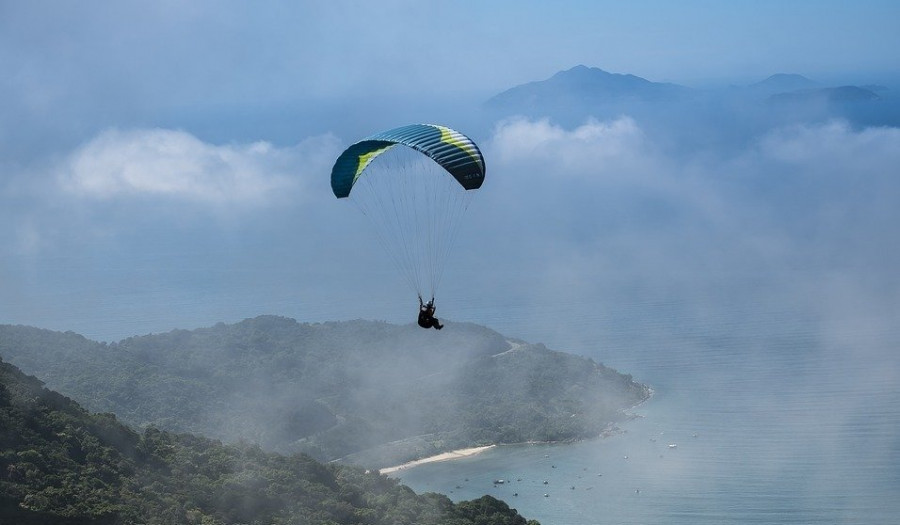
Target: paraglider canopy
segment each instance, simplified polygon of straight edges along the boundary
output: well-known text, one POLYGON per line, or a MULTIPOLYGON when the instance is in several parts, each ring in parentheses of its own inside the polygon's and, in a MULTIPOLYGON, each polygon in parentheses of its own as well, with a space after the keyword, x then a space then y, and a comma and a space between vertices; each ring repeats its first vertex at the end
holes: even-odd
POLYGON ((397 145, 407 146, 430 157, 458 181, 467 190, 481 188, 485 174, 484 159, 479 149, 471 139, 449 127, 427 124, 412 124, 377 133, 352 145, 343 152, 337 160, 332 170, 331 180, 333 192, 338 199, 348 197, 352 188, 367 167, 375 158, 397 145))
POLYGON ((379 240, 411 287, 421 297, 434 297, 459 225, 475 190, 481 187, 485 176, 485 162, 480 150, 470 138, 446 126, 427 124, 412 124, 377 133, 349 146, 336 160, 331 173, 331 185, 335 197, 353 202, 370 221, 379 240))

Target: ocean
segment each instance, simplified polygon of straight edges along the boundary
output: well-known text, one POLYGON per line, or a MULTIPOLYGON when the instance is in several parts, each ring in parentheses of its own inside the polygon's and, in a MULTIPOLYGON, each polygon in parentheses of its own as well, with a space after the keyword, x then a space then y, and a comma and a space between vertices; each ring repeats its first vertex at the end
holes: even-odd
POLYGON ((888 317, 860 317, 854 322, 831 323, 831 319, 753 308, 701 316, 678 315, 662 304, 650 319, 631 323, 592 322, 594 343, 586 346, 584 331, 552 346, 589 355, 654 387, 651 400, 629 411, 637 417, 621 424, 621 434, 570 444, 533 444, 498 446, 472 457, 408 468, 393 475, 418 492, 440 492, 459 502, 489 494, 503 500, 526 517, 546 525, 751 523, 758 524, 896 524, 900 515, 900 363, 900 331, 888 317))

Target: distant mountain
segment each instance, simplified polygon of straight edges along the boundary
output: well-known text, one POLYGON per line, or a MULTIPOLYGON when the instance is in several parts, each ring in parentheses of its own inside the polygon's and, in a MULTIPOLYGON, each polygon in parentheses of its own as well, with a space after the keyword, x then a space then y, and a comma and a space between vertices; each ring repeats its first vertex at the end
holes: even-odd
POLYGON ((780 103, 787 103, 826 102, 836 103, 862 101, 873 101, 881 98, 875 91, 879 89, 887 89, 882 86, 871 86, 865 87, 855 86, 823 87, 817 82, 798 74, 775 74, 760 82, 751 85, 747 88, 755 93, 761 93, 765 95, 767 100, 780 103))
POLYGON ((441 333, 371 321, 307 324, 280 317, 265 316, 233 324, 130 338, 114 344, 96 343, 76 334, 0 325, 0 355, 93 410, 113 413, 130 425, 196 433, 229 441, 246 440, 276 451, 309 453, 322 460, 347 458, 374 468, 463 447, 491 443, 565 440, 596 436, 623 417, 622 411, 646 398, 649 390, 628 377, 587 359, 506 338, 482 326, 452 323, 441 333))
POLYGON ((652 82, 634 75, 611 73, 598 68, 579 65, 568 70, 562 71, 545 80, 532 82, 511 88, 489 99, 486 104, 489 108, 500 109, 508 108, 527 109, 570 107, 577 106, 587 108, 625 102, 655 102, 669 100, 689 94, 693 90, 676 84, 652 82))
POLYGON ((224 446, 219 442, 183 434, 177 435, 150 428, 140 434, 119 423, 112 414, 91 414, 66 397, 42 387, 41 382, 0 359, 0 523, 21 525, 228 524, 296 523, 330 525, 339 523, 453 525, 538 525, 527 521, 508 505, 489 496, 454 504, 445 496, 430 494, 418 495, 395 480, 359 468, 322 464, 300 454, 288 457, 265 452, 252 445, 224 446))
MULTIPOLYGON (((598 109, 621 108, 639 110, 649 104, 658 109, 661 105, 676 105, 684 102, 699 103, 702 108, 704 99, 714 100, 719 94, 715 91, 701 91, 676 84, 653 82, 631 74, 610 73, 598 68, 579 65, 570 69, 558 72, 548 79, 515 86, 496 95, 486 102, 486 107, 498 110, 511 110, 526 114, 538 111, 551 115, 558 111, 578 110, 583 115, 588 115, 598 109)), ((826 87, 800 74, 779 73, 747 86, 730 89, 730 94, 759 95, 781 101, 803 101, 813 98, 823 98, 833 102, 877 100, 881 97, 876 93, 887 91, 887 87, 878 85, 826 87)))
POLYGON ((804 76, 797 74, 787 74, 781 73, 772 75, 765 79, 749 86, 750 89, 771 94, 787 92, 799 90, 807 90, 819 87, 818 83, 804 76))
POLYGON ((880 100, 881 97, 876 93, 866 88, 855 86, 841 86, 839 87, 834 87, 814 89, 803 89, 789 92, 777 93, 770 96, 769 99, 773 101, 782 103, 791 102, 805 102, 818 100, 837 103, 846 102, 871 101, 880 100))
POLYGON ((626 116, 634 120, 649 140, 675 155, 690 155, 695 151, 716 148, 739 149, 769 130, 788 125, 839 118, 860 126, 900 126, 900 99, 884 86, 826 86, 800 74, 778 73, 753 84, 717 89, 696 89, 670 83, 655 82, 630 74, 611 73, 598 68, 580 65, 557 73, 547 79, 514 86, 488 99, 482 107, 483 118, 492 123, 515 115, 535 119, 549 118, 554 124, 569 128, 580 126, 590 118, 609 120, 626 116))

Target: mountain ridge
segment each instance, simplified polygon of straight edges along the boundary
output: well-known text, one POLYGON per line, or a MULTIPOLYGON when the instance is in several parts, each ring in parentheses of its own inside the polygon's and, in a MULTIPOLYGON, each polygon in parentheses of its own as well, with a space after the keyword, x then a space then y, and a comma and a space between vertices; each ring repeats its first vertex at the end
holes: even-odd
POLYGON ((795 73, 777 73, 759 81, 743 85, 698 88, 663 82, 656 82, 631 74, 611 73, 598 68, 580 65, 556 73, 548 78, 513 86, 482 101, 481 111, 489 120, 503 122, 519 119, 546 120, 565 129, 574 129, 593 119, 606 121, 627 117, 635 122, 649 140, 673 156, 688 156, 718 148, 735 151, 745 148, 771 129, 805 123, 841 119, 857 126, 900 126, 900 99, 896 92, 878 84, 831 86, 795 73))
MULTIPOLYGON (((580 64, 566 70, 561 70, 546 79, 533 81, 511 87, 489 98, 485 103, 487 107, 497 110, 507 109, 532 110, 542 106, 552 110, 557 107, 582 104, 586 110, 617 102, 663 103, 710 95, 718 90, 704 90, 666 82, 656 82, 628 73, 612 73, 597 67, 591 67, 580 64)), ((726 91, 790 98, 795 94, 798 101, 809 95, 824 95, 830 100, 837 102, 848 100, 878 100, 877 89, 886 90, 883 86, 857 86, 853 85, 835 86, 826 86, 801 74, 793 73, 776 73, 760 81, 742 86, 733 86, 726 91)))
POLYGON ((613 99, 663 100, 688 94, 693 90, 677 84, 653 82, 638 76, 630 74, 611 73, 599 68, 577 65, 567 70, 560 71, 545 80, 533 81, 510 88, 490 98, 486 103, 488 107, 497 108, 513 107, 519 105, 545 105, 577 103, 601 104, 613 99))
POLYGON ((802 75, 794 73, 776 73, 758 82, 745 86, 751 89, 764 91, 773 93, 794 91, 804 89, 814 89, 820 87, 819 83, 802 75))

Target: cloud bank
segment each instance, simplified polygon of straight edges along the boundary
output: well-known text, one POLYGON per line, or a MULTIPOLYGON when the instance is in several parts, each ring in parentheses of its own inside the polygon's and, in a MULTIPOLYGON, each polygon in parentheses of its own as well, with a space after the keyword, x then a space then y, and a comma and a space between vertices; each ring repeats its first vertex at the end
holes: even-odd
POLYGON ((513 119, 499 124, 487 148, 496 179, 505 179, 521 191, 517 196, 538 202, 552 198, 579 201, 572 188, 591 192, 597 206, 587 203, 588 210, 559 209, 556 213, 578 215, 578 211, 591 212, 587 216, 601 216, 604 194, 612 192, 622 199, 641 199, 653 194, 657 208, 669 207, 687 213, 693 223, 703 219, 732 228, 759 225, 762 218, 773 222, 772 227, 786 226, 782 221, 843 221, 846 228, 877 214, 879 218, 897 217, 895 205, 900 182, 896 166, 900 165, 900 129, 887 127, 856 130, 843 121, 796 125, 769 130, 733 155, 709 155, 704 152, 678 159, 654 147, 633 119, 624 117, 606 122, 592 120, 568 130, 544 120, 513 119), (541 191, 527 192, 532 185, 541 186, 541 191))
MULTIPOLYGON (((893 128, 856 129, 841 120, 788 126, 765 131, 738 151, 671 155, 655 147, 633 120, 624 117, 610 121, 590 121, 569 130, 542 120, 515 119, 499 124, 485 149, 490 176, 474 209, 483 235, 494 236, 486 243, 504 249, 487 251, 477 267, 501 269, 485 282, 509 288, 486 297, 513 297, 521 316, 537 327, 548 312, 573 310, 561 317, 584 318, 579 308, 588 308, 602 319, 606 309, 612 317, 625 304, 674 301, 700 312, 717 313, 723 306, 741 304, 757 308, 813 310, 836 319, 851 319, 835 314, 845 296, 872 305, 867 310, 890 315, 900 303, 900 280, 895 269, 900 265, 900 211, 895 204, 900 201, 900 130, 893 128)), ((479 247, 473 244, 463 249, 478 255, 479 247)))
POLYGON ((306 178, 320 171, 337 147, 334 137, 315 137, 293 148, 278 148, 267 142, 244 144, 215 145, 204 142, 184 131, 161 129, 107 130, 68 155, 59 169, 58 180, 62 189, 75 197, 105 200, 145 197, 160 199, 176 199, 214 206, 261 206, 280 194, 300 192, 306 185, 306 178))
MULTIPOLYGON (((898 229, 900 130, 893 128, 856 129, 842 121, 781 127, 767 131, 736 150, 677 152, 661 148, 636 120, 626 116, 610 120, 590 119, 570 129, 545 120, 511 119, 499 123, 482 143, 489 175, 465 216, 441 291, 448 317, 479 322, 522 337, 551 342, 549 335, 524 333, 522 326, 544 326, 540 319, 555 311, 563 318, 584 318, 583 307, 598 315, 616 316, 623 303, 675 301, 699 310, 716 310, 707 299, 750 302, 764 300, 803 302, 818 296, 821 311, 849 294, 879 311, 896 310, 900 300, 898 229), (509 316, 495 313, 507 307, 518 309, 509 316)), ((363 296, 378 297, 379 309, 361 300, 352 312, 333 307, 328 315, 404 320, 381 308, 403 294, 402 279, 390 273, 389 257, 370 239, 364 216, 332 198, 328 174, 345 141, 331 135, 315 135, 286 148, 265 142, 215 144, 183 131, 168 129, 112 129, 63 154, 40 173, 19 177, 16 192, 6 191, 1 212, 8 222, 5 244, 10 255, 80 257, 88 269, 94 260, 154 260, 154 271, 167 266, 174 275, 157 278, 181 281, 176 270, 190 263, 183 254, 213 253, 194 265, 209 275, 229 275, 239 266, 246 287, 321 294, 315 301, 340 303, 363 296)), ((271 313, 307 318, 310 310, 291 310, 292 300, 269 306, 264 296, 238 313, 216 313, 215 321, 271 313)), ((147 303, 128 294, 120 299, 134 305, 147 303)), ((34 270, 30 259, 21 259, 23 274, 34 270)), ((162 328, 186 325, 182 320, 170 320, 162 328)), ((241 295, 224 284, 219 293, 241 295)), ((120 263, 123 273, 134 263, 120 263)))

